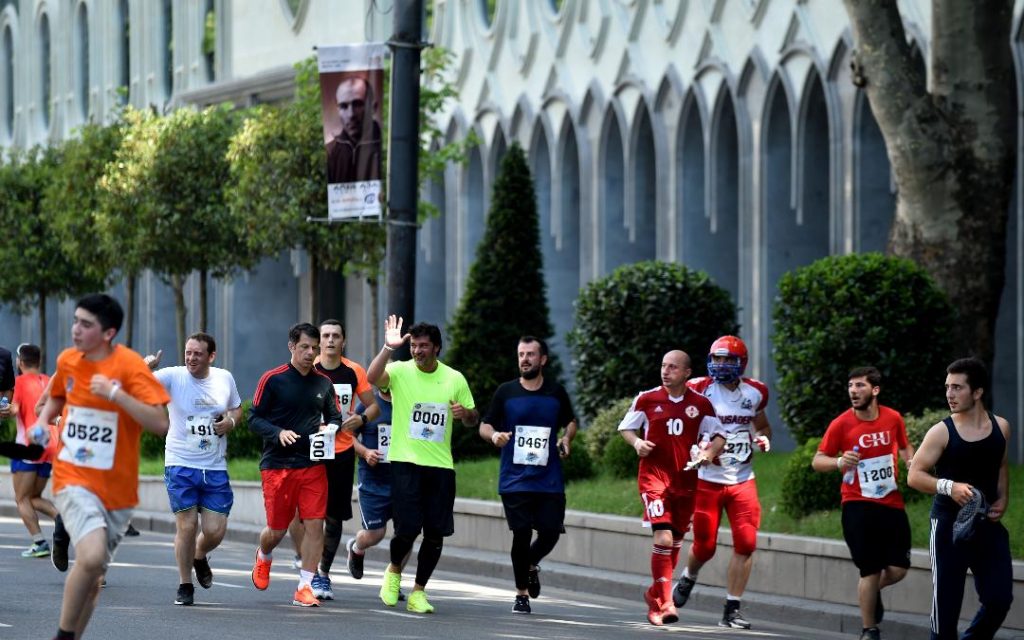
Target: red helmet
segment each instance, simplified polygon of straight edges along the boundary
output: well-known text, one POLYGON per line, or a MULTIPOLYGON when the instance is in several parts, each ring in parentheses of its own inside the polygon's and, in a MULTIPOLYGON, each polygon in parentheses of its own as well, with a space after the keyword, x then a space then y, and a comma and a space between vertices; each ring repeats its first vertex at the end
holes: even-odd
POLYGON ((716 382, 729 383, 734 382, 742 376, 748 361, 748 351, 743 341, 735 336, 727 335, 719 338, 713 342, 709 350, 707 365, 709 374, 716 382), (713 362, 714 356, 731 358, 730 362, 713 362))

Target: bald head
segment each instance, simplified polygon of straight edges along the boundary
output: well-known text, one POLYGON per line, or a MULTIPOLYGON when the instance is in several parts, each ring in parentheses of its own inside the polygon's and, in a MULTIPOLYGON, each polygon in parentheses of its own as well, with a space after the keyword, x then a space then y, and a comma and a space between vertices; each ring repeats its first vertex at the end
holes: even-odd
POLYGON ((363 77, 352 77, 344 80, 338 85, 336 96, 341 124, 343 129, 352 140, 359 140, 363 138, 364 122, 367 111, 371 111, 375 108, 373 94, 369 84, 363 77))
POLYGON ((666 353, 663 358, 661 366, 661 377, 662 383, 668 390, 671 395, 676 396, 682 395, 685 388, 685 384, 691 373, 691 360, 687 353, 680 350, 673 350, 666 353))

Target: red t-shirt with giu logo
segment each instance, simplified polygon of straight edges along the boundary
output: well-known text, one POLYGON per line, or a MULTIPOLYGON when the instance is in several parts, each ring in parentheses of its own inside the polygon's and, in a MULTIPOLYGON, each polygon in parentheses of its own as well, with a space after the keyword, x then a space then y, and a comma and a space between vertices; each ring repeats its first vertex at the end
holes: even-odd
POLYGON ((860 460, 854 482, 850 484, 843 482, 841 486, 841 501, 866 501, 902 509, 905 503, 897 487, 898 462, 898 450, 905 449, 908 445, 905 423, 899 412, 879 404, 879 415, 874 421, 861 421, 852 408, 843 413, 831 422, 819 446, 819 452, 834 458, 844 451, 852 451, 855 446, 859 448, 860 460))

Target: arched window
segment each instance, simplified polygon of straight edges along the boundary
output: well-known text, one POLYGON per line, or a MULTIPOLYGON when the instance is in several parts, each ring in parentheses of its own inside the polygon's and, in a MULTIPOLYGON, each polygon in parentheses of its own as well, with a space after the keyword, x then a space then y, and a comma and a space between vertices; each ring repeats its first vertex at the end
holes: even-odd
POLYGON ((90 53, 88 11, 86 4, 82 1, 78 6, 75 16, 74 37, 73 35, 75 58, 75 77, 76 99, 82 120, 86 120, 89 114, 90 66, 90 53))

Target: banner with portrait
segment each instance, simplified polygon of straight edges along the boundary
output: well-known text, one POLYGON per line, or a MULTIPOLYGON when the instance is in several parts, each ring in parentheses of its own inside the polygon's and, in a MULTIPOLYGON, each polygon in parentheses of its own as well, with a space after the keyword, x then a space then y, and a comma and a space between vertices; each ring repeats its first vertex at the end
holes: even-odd
POLYGON ((383 198, 381 178, 384 172, 382 161, 383 138, 381 120, 384 80, 384 58, 387 52, 387 46, 378 42, 352 45, 322 46, 317 49, 324 140, 327 163, 328 218, 332 220, 355 218, 379 218, 383 198))

